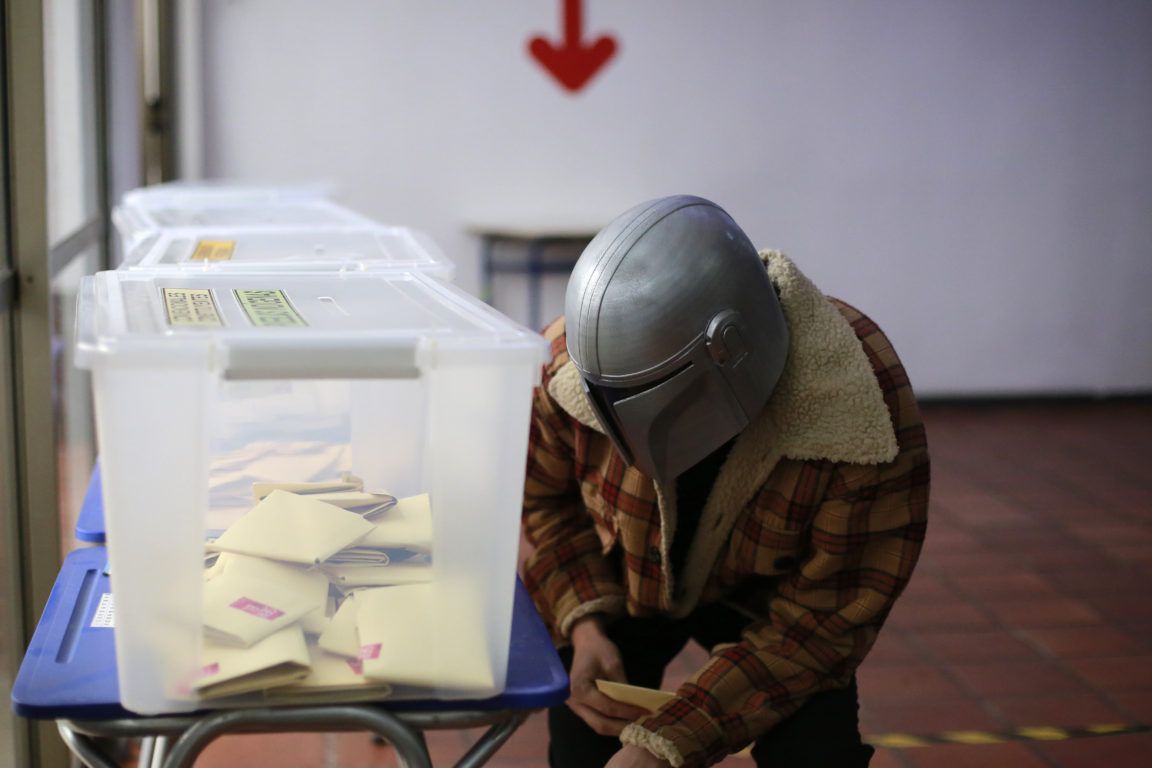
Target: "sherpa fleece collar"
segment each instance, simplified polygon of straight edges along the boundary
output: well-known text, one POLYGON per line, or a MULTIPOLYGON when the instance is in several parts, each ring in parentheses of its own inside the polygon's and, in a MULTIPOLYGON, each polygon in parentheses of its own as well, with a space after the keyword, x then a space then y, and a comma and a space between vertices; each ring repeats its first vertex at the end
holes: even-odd
MULTIPOLYGON (((893 460, 898 452, 896 437, 882 393, 866 354, 847 321, 795 264, 779 251, 761 251, 771 281, 777 288, 790 335, 790 351, 783 373, 763 412, 738 440, 728 463, 734 463, 741 443, 754 443, 761 453, 770 445, 774 453, 796 460, 827 460, 870 465, 893 460)), ((603 432, 581 386, 579 373, 570 360, 552 379, 547 390, 565 411, 587 427, 603 432)))

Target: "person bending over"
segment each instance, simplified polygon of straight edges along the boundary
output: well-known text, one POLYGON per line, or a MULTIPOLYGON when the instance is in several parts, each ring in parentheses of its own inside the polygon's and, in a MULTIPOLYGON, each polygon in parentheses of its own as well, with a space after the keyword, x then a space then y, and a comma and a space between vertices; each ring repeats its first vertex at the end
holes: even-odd
POLYGON ((641 204, 616 218, 592 240, 575 265, 566 291, 565 314, 546 329, 553 356, 534 395, 523 516, 524 532, 533 550, 524 565, 524 580, 571 673, 571 699, 548 713, 552 767, 709 765, 750 744, 757 766, 867 766, 873 750, 858 735, 855 673, 912 572, 925 536, 930 464, 924 430, 904 368, 881 330, 858 309, 823 294, 783 253, 757 250, 733 219, 711 201, 676 195, 641 204), (659 688, 665 667, 691 639, 711 652, 706 662, 653 713, 617 702, 597 691, 597 678, 659 688))

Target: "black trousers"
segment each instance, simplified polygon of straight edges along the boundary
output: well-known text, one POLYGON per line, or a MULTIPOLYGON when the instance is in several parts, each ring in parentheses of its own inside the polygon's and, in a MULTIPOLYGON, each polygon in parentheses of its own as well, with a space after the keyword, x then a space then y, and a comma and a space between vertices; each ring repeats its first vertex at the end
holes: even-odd
MULTIPOLYGON (((848 688, 816 694, 799 710, 757 741, 751 750, 756 765, 774 768, 865 768, 874 750, 860 740, 857 716, 858 705, 856 685, 854 679, 848 688)), ((738 641, 747 619, 731 609, 716 605, 703 608, 683 619, 654 618, 648 619, 622 618, 609 625, 606 633, 619 647, 629 683, 659 689, 666 665, 693 639, 709 650, 719 643, 738 641)), ((549 763, 552 768, 601 768, 621 747, 619 738, 598 735, 565 705, 549 709, 549 763)), ((559 651, 566 668, 571 668, 572 648, 559 651)))

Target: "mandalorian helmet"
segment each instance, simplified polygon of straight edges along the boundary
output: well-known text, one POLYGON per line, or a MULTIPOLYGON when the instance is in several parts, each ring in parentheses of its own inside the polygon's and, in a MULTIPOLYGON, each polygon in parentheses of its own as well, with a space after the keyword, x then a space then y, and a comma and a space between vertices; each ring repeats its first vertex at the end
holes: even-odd
POLYGON ((661 483, 667 483, 742 431, 764 407, 784 367, 788 349, 788 330, 774 289, 755 247, 731 217, 715 204, 701 198, 681 195, 658 199, 634 207, 610 222, 589 244, 576 263, 567 286, 565 304, 567 348, 601 424, 627 462, 661 483))

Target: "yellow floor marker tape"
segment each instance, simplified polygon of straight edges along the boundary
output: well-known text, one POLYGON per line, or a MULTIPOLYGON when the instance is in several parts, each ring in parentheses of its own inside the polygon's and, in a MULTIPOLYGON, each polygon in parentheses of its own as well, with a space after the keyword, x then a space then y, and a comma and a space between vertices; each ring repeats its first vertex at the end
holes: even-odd
POLYGON ((918 748, 938 744, 965 744, 969 745, 998 744, 1010 741, 1059 741, 1077 738, 1138 733, 1152 731, 1152 725, 1142 724, 1120 724, 1108 723, 1069 728, 1061 728, 1044 726, 1024 727, 1002 731, 948 731, 930 735, 919 735, 898 733, 876 734, 865 734, 862 739, 873 746, 894 749, 918 748))
POLYGON ((1007 740, 1002 734, 976 731, 950 731, 939 734, 939 737, 949 743, 970 744, 991 744, 1002 743, 1007 740))

